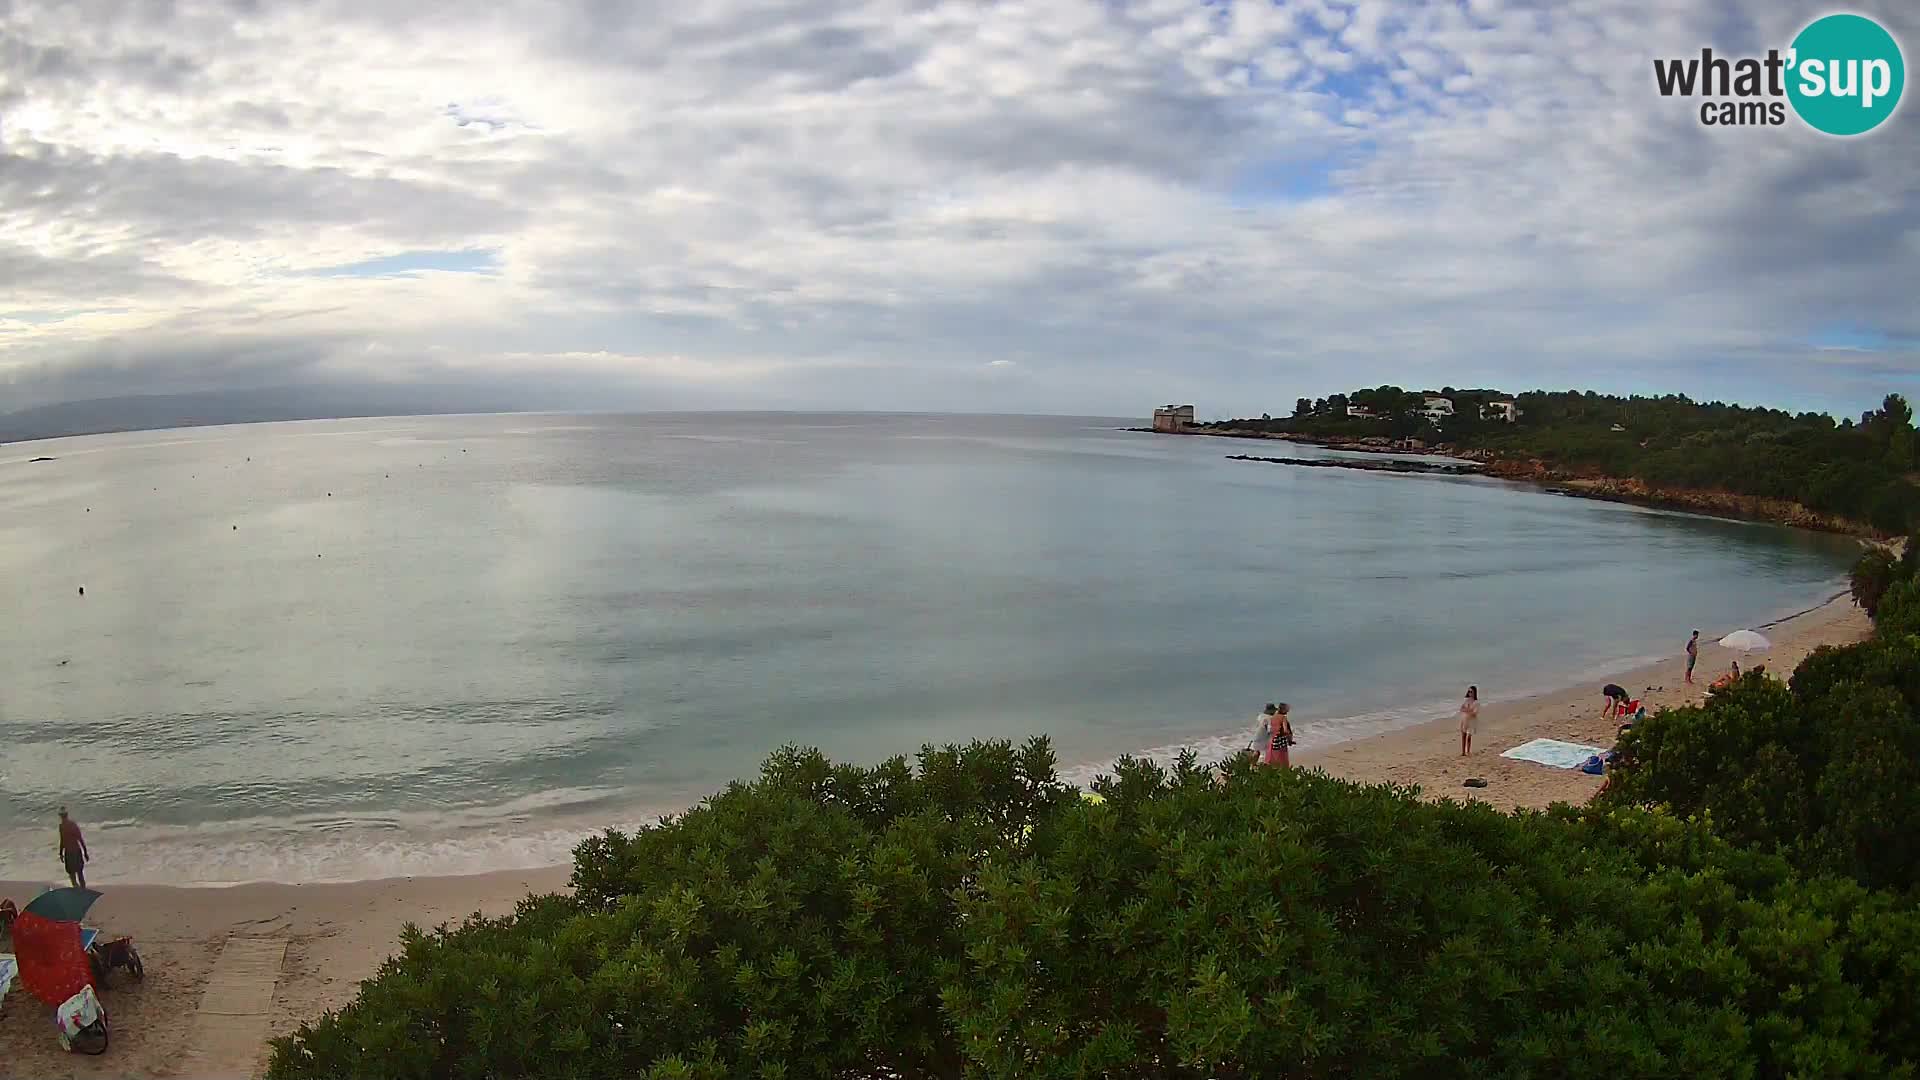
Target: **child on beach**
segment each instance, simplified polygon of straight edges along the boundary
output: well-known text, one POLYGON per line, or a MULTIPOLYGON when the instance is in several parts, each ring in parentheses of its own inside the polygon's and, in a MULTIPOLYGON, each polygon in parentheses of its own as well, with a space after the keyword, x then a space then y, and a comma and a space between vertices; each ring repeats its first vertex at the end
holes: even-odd
POLYGON ((1469 686, 1464 699, 1459 708, 1459 727, 1461 739, 1461 756, 1470 755, 1472 736, 1477 725, 1479 706, 1477 695, 1477 686, 1469 686))

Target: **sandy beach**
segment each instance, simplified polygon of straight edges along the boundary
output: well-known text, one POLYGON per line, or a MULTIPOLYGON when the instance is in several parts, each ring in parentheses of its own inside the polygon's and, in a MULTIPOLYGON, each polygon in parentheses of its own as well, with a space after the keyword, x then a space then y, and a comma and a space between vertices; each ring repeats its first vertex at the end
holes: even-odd
MULTIPOLYGON (((60 1052, 44 1008, 16 987, 0 1020, 0 1075, 41 1077, 210 1076, 208 1049, 191 1045, 206 1025, 196 1014, 223 953, 234 942, 268 942, 282 959, 257 1007, 261 1031, 275 1036, 350 1000, 359 981, 373 974, 393 949, 401 926, 409 921, 427 927, 475 913, 503 914, 528 892, 565 889, 570 867, 469 876, 393 879, 342 884, 257 884, 223 888, 109 887, 88 921, 111 932, 134 935, 148 972, 140 984, 118 975, 102 997, 113 1018, 113 1042, 108 1054, 93 1059, 60 1052)), ((1499 757, 1501 751, 1540 736, 1608 746, 1618 723, 1601 717, 1600 685, 1611 680, 1642 696, 1650 711, 1703 700, 1709 683, 1734 657, 1710 641, 1730 628, 1705 628, 1695 686, 1683 684, 1685 627, 1674 631, 1671 661, 1623 672, 1547 694, 1502 701, 1495 673, 1463 673, 1463 681, 1477 681, 1486 700, 1471 757, 1458 756, 1457 721, 1451 714, 1417 727, 1302 754, 1297 764, 1358 781, 1419 785, 1427 797, 1479 799, 1502 809, 1585 801, 1599 788, 1602 778, 1499 757), (1485 778, 1486 788, 1463 788, 1468 777, 1485 778)), ((1763 628, 1774 644, 1769 654, 1741 658, 1743 667, 1762 661, 1781 678, 1815 647, 1859 641, 1871 631, 1865 615, 1845 596, 1763 628)), ((50 881, 0 883, 0 894, 22 903, 50 881)), ((224 1067, 219 1075, 244 1075, 264 1062, 264 1038, 245 1061, 224 1067)))
POLYGON ((1295 764, 1361 782, 1418 785, 1426 797, 1473 799, 1501 808, 1543 808, 1557 802, 1585 802, 1601 787, 1602 777, 1500 757, 1501 752, 1538 737, 1610 747, 1620 722, 1603 716, 1602 685, 1613 681, 1641 699, 1649 712, 1704 701, 1708 685, 1737 658, 1744 670, 1763 662, 1771 675, 1786 679, 1803 658, 1822 645, 1856 643, 1871 634, 1871 623, 1850 597, 1842 594, 1815 608, 1759 627, 1774 647, 1766 653, 1742 656, 1713 643, 1733 628, 1703 628, 1694 684, 1684 683, 1686 627, 1673 634, 1673 660, 1619 672, 1544 694, 1504 701, 1486 676, 1477 679, 1484 702, 1470 757, 1459 756, 1457 716, 1448 715, 1433 722, 1368 739, 1301 753, 1295 764), (1464 780, 1476 777, 1488 781, 1486 788, 1464 788, 1464 780))

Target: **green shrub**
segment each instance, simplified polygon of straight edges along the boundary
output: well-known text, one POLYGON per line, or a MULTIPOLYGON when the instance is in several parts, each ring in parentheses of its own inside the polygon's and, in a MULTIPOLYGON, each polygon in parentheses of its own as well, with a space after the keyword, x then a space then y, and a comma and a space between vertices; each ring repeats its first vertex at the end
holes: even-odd
POLYGON ((811 751, 776 754, 756 783, 736 785, 694 810, 628 837, 612 832, 579 848, 573 897, 530 900, 513 917, 407 936, 403 948, 347 1007, 276 1042, 269 1075, 277 1078, 566 1076, 672 1078, 1463 1076, 1911 1076, 1920 915, 1850 881, 1804 881, 1782 857, 1735 847, 1701 825, 1638 810, 1502 815, 1484 807, 1422 802, 1412 792, 1230 763, 1217 778, 1186 760, 1172 770, 1123 761, 1094 806, 1055 782, 1044 742, 1017 751, 1001 743, 923 754, 917 771, 896 760, 871 771, 831 765, 811 751))
POLYGON ((1890 585, 1881 598, 1874 619, 1880 637, 1891 640, 1920 633, 1920 578, 1908 577, 1890 585))
POLYGON ((572 899, 522 911, 536 920, 521 933, 513 920, 479 922, 429 935, 409 934, 403 956, 369 981, 354 1004, 276 1046, 272 1074, 277 1077, 641 1076, 654 1080, 719 1077, 954 1076, 961 1068, 938 1001, 940 989, 955 980, 962 952, 950 897, 972 877, 983 854, 1018 842, 1038 815, 1074 798, 1053 776, 1054 760, 1044 739, 1017 750, 1003 742, 922 753, 918 772, 897 759, 870 770, 829 763, 816 751, 783 750, 769 759, 757 784, 735 784, 694 810, 628 836, 611 831, 578 847, 572 899))
POLYGON ((1709 814, 1722 837, 1763 850, 1786 852, 1811 867, 1855 877, 1866 884, 1902 888, 1920 885, 1920 727, 1913 704, 1920 691, 1920 661, 1913 645, 1878 642, 1819 650, 1797 669, 1791 687, 1753 674, 1712 695, 1707 705, 1671 710, 1650 718, 1624 735, 1606 799, 1611 804, 1661 805, 1681 814, 1709 814))
POLYGON ((1865 552, 1852 568, 1850 575, 1850 589, 1853 599, 1870 616, 1874 615, 1883 595, 1899 576, 1900 565, 1893 555, 1883 548, 1875 547, 1865 552))

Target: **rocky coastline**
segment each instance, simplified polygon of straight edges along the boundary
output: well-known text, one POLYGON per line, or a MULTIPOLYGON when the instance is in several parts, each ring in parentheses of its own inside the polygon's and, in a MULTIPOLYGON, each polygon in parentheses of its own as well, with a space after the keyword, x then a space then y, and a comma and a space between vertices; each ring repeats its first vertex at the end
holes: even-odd
POLYGON ((1476 475, 1485 473, 1484 466, 1469 462, 1451 463, 1397 460, 1383 461, 1350 461, 1333 459, 1287 458, 1244 455, 1228 455, 1227 460, 1265 462, 1303 467, 1334 468, 1367 471, 1414 474, 1454 475, 1476 475))
POLYGON ((1412 474, 1482 475, 1497 479, 1536 484, 1555 494, 1686 512, 1709 516, 1778 524, 1817 531, 1872 538, 1880 534, 1864 523, 1822 513, 1792 501, 1713 490, 1654 487, 1634 478, 1613 477, 1556 467, 1541 460, 1504 457, 1490 450, 1458 450, 1447 444, 1417 448, 1383 446, 1380 439, 1363 440, 1341 437, 1321 437, 1227 429, 1194 429, 1176 434, 1296 442, 1356 453, 1397 454, 1416 453, 1431 457, 1456 459, 1460 465, 1436 462, 1376 462, 1258 457, 1232 454, 1228 459, 1412 474))

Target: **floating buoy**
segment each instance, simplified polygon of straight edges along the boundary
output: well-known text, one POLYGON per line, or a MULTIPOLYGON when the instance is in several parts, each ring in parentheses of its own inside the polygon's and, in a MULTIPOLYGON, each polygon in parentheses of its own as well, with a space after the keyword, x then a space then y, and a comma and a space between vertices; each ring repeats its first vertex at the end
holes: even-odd
POLYGON ((84 586, 80 586, 77 593, 81 596, 85 596, 85 591, 84 586))
POLYGON ((237 531, 237 523, 232 526, 233 531, 237 531))

